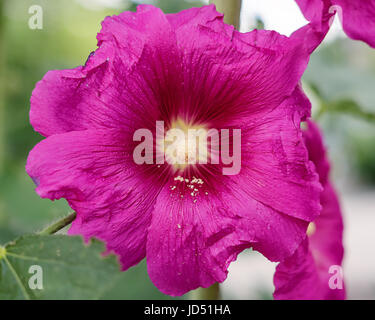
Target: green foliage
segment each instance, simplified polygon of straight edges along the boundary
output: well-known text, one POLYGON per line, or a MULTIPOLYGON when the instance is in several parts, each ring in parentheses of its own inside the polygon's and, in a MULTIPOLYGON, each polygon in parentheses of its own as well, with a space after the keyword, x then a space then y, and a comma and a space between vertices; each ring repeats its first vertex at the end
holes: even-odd
POLYGON ((157 290, 150 281, 146 272, 146 266, 145 261, 125 272, 120 272, 120 267, 116 257, 112 255, 102 256, 105 248, 102 243, 94 239, 88 244, 84 244, 81 237, 60 235, 43 236, 39 235, 26 235, 0 248, 0 299, 139 299, 170 299, 157 290), (33 274, 29 272, 31 266, 38 265, 43 269, 43 289, 30 289, 29 282, 33 274))
POLYGON ((6 175, 0 176, 0 244, 10 241, 23 234, 37 231, 44 227, 49 221, 59 218, 63 214, 71 211, 65 200, 61 200, 52 202, 48 199, 41 199, 35 192, 35 186, 31 179, 27 175, 22 165, 20 168, 9 170, 6 175))
POLYGON ((357 118, 375 123, 375 113, 363 110, 363 108, 355 101, 351 99, 347 98, 348 99, 341 99, 334 101, 321 101, 321 108, 319 111, 319 116, 326 112, 346 114, 350 115, 357 118))
POLYGON ((375 157, 375 97, 374 93, 375 83, 375 59, 374 50, 359 41, 339 38, 333 42, 324 44, 312 55, 308 68, 303 77, 304 82, 307 86, 308 95, 311 100, 313 108, 313 117, 318 120, 324 132, 325 143, 328 148, 334 174, 337 181, 343 182, 343 179, 365 183, 375 184, 375 166, 373 165, 375 157))
POLYGON ((127 272, 122 272, 116 282, 104 292, 103 291, 102 295, 98 298, 106 300, 121 300, 128 299, 132 300, 137 299, 152 299, 163 300, 180 299, 181 297, 174 298, 163 294, 152 284, 147 273, 147 267, 146 260, 143 260, 142 262, 126 271, 127 272))
POLYGON ((257 16, 256 19, 255 23, 255 27, 253 28, 260 30, 265 29, 265 25, 264 22, 260 16, 257 16))
POLYGON ((357 167, 360 178, 368 185, 375 185, 375 134, 369 134, 365 137, 353 137, 351 141, 351 149, 354 156, 355 154, 354 160, 357 167))
POLYGON ((326 107, 325 111, 340 112, 346 113, 370 120, 374 117, 368 114, 375 114, 375 96, 373 90, 375 86, 375 57, 371 49, 362 43, 348 39, 339 39, 334 42, 321 47, 312 56, 307 70, 303 77, 305 81, 321 103, 326 107))
POLYGON ((30 235, 24 236, 5 246, 5 253, 0 260, 0 299, 95 299, 101 296, 104 290, 115 282, 120 274, 120 268, 115 256, 111 255, 105 257, 101 256, 104 249, 103 244, 93 239, 89 245, 84 245, 82 238, 78 237, 70 237, 62 235, 48 236, 30 235), (41 267, 43 271, 43 289, 30 290, 29 280, 32 275, 28 270, 33 264, 41 267))

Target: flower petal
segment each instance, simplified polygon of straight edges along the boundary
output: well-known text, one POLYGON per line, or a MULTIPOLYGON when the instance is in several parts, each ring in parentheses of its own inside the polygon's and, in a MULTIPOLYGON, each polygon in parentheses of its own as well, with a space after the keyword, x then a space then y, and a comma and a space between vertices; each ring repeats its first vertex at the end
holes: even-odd
POLYGON ((302 12, 304 16, 308 21, 312 21, 314 25, 317 29, 321 28, 323 22, 327 20, 325 15, 327 11, 328 12, 331 5, 331 0, 296 0, 296 1, 302 12))
POLYGON ((243 142, 242 163, 241 174, 233 179, 240 178, 250 186, 250 193, 253 198, 277 211, 305 221, 312 221, 319 215, 321 207, 319 203, 320 193, 322 189, 313 164, 308 158, 308 154, 303 139, 300 124, 310 113, 310 103, 298 86, 292 96, 271 112, 265 113, 251 119, 247 119, 246 129, 242 129, 243 142))
MULTIPOLYGON (((321 181, 325 187, 321 197, 322 211, 320 216, 313 223, 313 231, 297 250, 294 254, 286 259, 277 266, 274 279, 275 287, 274 297, 277 299, 345 299, 345 287, 330 288, 330 280, 332 277, 331 270, 331 266, 340 267, 343 259, 343 247, 342 243, 343 225, 340 207, 336 194, 328 178, 329 167, 319 130, 315 124, 310 121, 308 130, 305 135, 306 144, 308 148, 310 158, 315 164, 319 173, 321 173, 321 181)), ((341 273, 336 276, 341 277, 341 273)), ((341 278, 337 280, 342 282, 341 278)))
POLYGON ((290 258, 288 258, 277 266, 274 278, 274 283, 275 287, 274 298, 278 300, 316 300, 323 299, 324 286, 320 278, 315 265, 314 260, 309 249, 309 242, 307 238, 290 258))
POLYGON ((197 206, 187 203, 187 201, 171 199, 169 191, 165 189, 159 196, 153 216, 152 223, 149 229, 147 243, 147 256, 148 272, 152 281, 159 290, 166 294, 175 296, 183 294, 198 287, 207 287, 217 282, 222 282, 226 278, 228 264, 235 259, 238 253, 250 246, 249 242, 236 237, 236 216, 223 217, 209 201, 203 201, 197 206))
POLYGON ((150 123, 159 120, 167 121, 176 117, 186 117, 193 122, 216 122, 217 127, 235 117, 239 118, 262 110, 275 108, 294 90, 307 64, 309 53, 300 41, 282 36, 275 32, 258 30, 243 35, 223 22, 221 14, 217 13, 213 6, 192 9, 175 15, 165 15, 158 9, 152 6, 139 6, 136 13, 125 12, 117 16, 106 18, 98 38, 99 49, 89 58, 85 66, 71 70, 51 71, 37 84, 31 99, 30 121, 36 130, 47 137, 52 134, 96 128, 111 128, 135 125, 134 119, 139 120, 138 126, 145 127, 144 122, 150 123))
POLYGON ((31 98, 30 121, 36 131, 45 136, 49 136, 53 134, 97 128, 111 128, 127 126, 136 118, 150 114, 153 107, 155 112, 161 112, 157 108, 162 102, 160 96, 164 93, 160 90, 155 90, 155 86, 170 87, 175 87, 182 81, 177 81, 175 76, 171 75, 173 70, 180 66, 176 43, 176 38, 166 17, 160 9, 147 5, 139 6, 137 13, 125 12, 117 16, 109 17, 104 20, 102 30, 98 35, 98 49, 90 55, 85 65, 72 70, 49 71, 41 81, 37 83, 31 98), (168 76, 164 73, 169 70, 168 76))
MULTIPOLYGON (((333 276, 331 267, 341 266, 343 257, 342 234, 343 226, 341 214, 336 195, 331 185, 327 184, 324 192, 322 195, 322 202, 323 208, 321 216, 318 217, 314 223, 314 228, 315 232, 307 239, 303 243, 292 256, 288 258, 277 266, 274 278, 275 290, 274 295, 275 299, 294 299, 335 300, 345 299, 345 287, 330 288, 330 280, 333 276)), ((341 272, 336 276, 342 277, 341 272)))
POLYGON ((332 1, 336 6, 340 6, 342 9, 342 22, 343 28, 346 34, 351 38, 355 40, 360 40, 365 42, 371 47, 375 48, 375 0, 361 1, 337 0, 332 1))
POLYGON ((148 270, 151 280, 163 293, 171 295, 180 295, 198 287, 207 287, 216 282, 221 282, 225 280, 229 264, 236 259, 237 255, 246 248, 252 247, 271 257, 277 258, 281 255, 285 256, 295 249, 305 236, 307 223, 276 212, 252 199, 245 191, 247 185, 226 185, 231 183, 231 179, 221 181, 216 192, 206 189, 204 184, 197 187, 195 192, 189 192, 190 181, 172 179, 161 192, 157 200, 148 232, 147 245, 147 258, 148 270), (220 184, 224 183, 226 187, 220 184))
POLYGON ((310 55, 301 44, 299 39, 295 40, 281 35, 274 31, 256 30, 243 34, 223 22, 223 15, 216 12, 214 5, 200 8, 196 8, 173 15, 168 15, 168 19, 175 28, 178 48, 181 53, 184 90, 184 104, 178 109, 199 122, 216 121, 225 121, 235 116, 239 118, 247 114, 258 112, 265 109, 269 110, 275 108, 294 91, 306 67, 310 55))
POLYGON ((330 167, 329 161, 326 156, 326 152, 321 135, 319 128, 313 121, 307 119, 308 130, 304 131, 303 134, 304 141, 307 149, 309 158, 314 164, 316 169, 319 176, 320 181, 323 186, 327 183, 329 175, 330 167))
POLYGON ((206 6, 189 8, 190 9, 183 10, 177 13, 167 14, 167 17, 170 23, 175 30, 182 28, 189 27, 195 27, 199 25, 204 26, 211 22, 219 22, 215 24, 218 29, 225 27, 229 27, 233 31, 233 27, 223 23, 222 18, 223 14, 217 11, 214 3, 206 6))
POLYGON ((77 218, 74 222, 70 234, 83 234, 85 238, 96 237, 106 242, 108 250, 112 250, 120 255, 123 268, 126 269, 140 261, 145 255, 146 232, 151 220, 151 214, 157 193, 161 186, 158 176, 149 174, 135 165, 132 159, 132 145, 126 142, 128 138, 127 133, 110 130, 90 130, 65 133, 49 137, 37 145, 30 153, 26 167, 27 172, 37 184, 36 192, 43 198, 55 199, 66 198, 71 206, 77 213, 77 218))
POLYGON ((351 38, 355 40, 360 40, 365 42, 371 47, 375 48, 375 0, 362 1, 340 0, 296 0, 296 1, 307 20, 311 21, 313 27, 316 31, 320 31, 326 28, 330 22, 329 20, 334 13, 337 12, 342 23, 345 33, 351 38))
POLYGON ((110 85, 110 77, 107 72, 109 67, 107 62, 103 56, 97 55, 96 66, 92 69, 89 67, 80 67, 70 70, 56 70, 47 72, 43 79, 37 83, 30 100, 31 105, 30 114, 30 122, 35 130, 44 136, 72 131, 84 130, 91 127, 96 127, 98 123, 106 119, 104 112, 105 106, 100 100, 100 92, 106 90, 110 85))

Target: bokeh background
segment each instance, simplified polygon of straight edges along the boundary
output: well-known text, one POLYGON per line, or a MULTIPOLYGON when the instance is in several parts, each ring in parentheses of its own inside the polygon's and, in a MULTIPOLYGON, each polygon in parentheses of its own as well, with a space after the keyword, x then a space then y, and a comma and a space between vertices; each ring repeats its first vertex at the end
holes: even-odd
MULTIPOLYGON (((89 53, 96 48, 96 35, 105 16, 117 14, 125 10, 135 10, 137 3, 152 3, 167 12, 175 12, 194 6, 204 5, 207 1, 159 0, 151 1, 107 0, 0 0, 0 244, 4 244, 22 234, 33 232, 59 217, 66 215, 70 210, 65 201, 42 200, 35 194, 33 182, 26 174, 24 168, 28 152, 42 137, 33 130, 28 121, 29 99, 36 82, 40 80, 48 70, 72 68, 84 64, 89 53), (33 5, 40 5, 43 10, 43 29, 35 30, 29 29, 29 8, 33 5)), ((375 299, 375 51, 363 43, 348 39, 343 33, 339 24, 336 20, 329 34, 321 47, 313 54, 308 68, 303 78, 303 84, 313 104, 313 115, 323 129, 333 169, 332 176, 339 193, 344 213, 346 254, 344 268, 349 299, 375 299)), ((222 286, 222 297, 232 299, 272 299, 272 277, 275 265, 256 253, 247 250, 231 265, 229 276, 222 286)), ((243 9, 241 13, 241 31, 246 32, 255 27, 275 30, 287 35, 307 23, 293 0, 243 0, 243 9)), ((149 281, 144 261, 123 274, 121 280, 103 294, 102 299, 167 299, 149 281)))

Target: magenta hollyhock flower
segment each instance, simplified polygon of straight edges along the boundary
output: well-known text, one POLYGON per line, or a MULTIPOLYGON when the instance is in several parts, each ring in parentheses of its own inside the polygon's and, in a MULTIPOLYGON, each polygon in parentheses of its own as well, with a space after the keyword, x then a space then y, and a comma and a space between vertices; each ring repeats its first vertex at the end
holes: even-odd
POLYGON ((200 286, 207 287, 226 278, 228 266, 243 249, 251 247, 273 261, 280 261, 294 252, 305 237, 308 224, 319 215, 321 185, 303 141, 300 122, 309 115, 310 105, 298 85, 310 54, 300 42, 271 31, 258 31, 242 34, 223 22, 223 18, 212 5, 167 15, 154 6, 142 5, 137 10, 106 18, 98 35, 98 48, 88 59, 85 65, 71 70, 49 71, 36 86, 31 98, 30 120, 35 130, 47 138, 30 151, 26 169, 37 185, 36 192, 43 198, 56 199, 65 198, 78 215, 68 233, 98 238, 106 242, 108 250, 119 255, 124 271, 146 257, 150 279, 163 293, 179 296, 200 286), (146 128, 154 133, 156 121, 164 121, 167 128, 181 127, 224 128, 241 128, 241 171, 236 175, 222 175, 223 164, 190 165, 183 168, 168 164, 135 164, 132 155, 136 144, 132 136, 137 129, 146 128))
POLYGON ((308 233, 309 235, 293 255, 282 262, 277 266, 274 279, 275 289, 274 295, 275 299, 329 299, 327 300, 345 299, 345 290, 343 282, 341 266, 344 252, 342 241, 343 233, 343 222, 339 203, 335 192, 329 179, 329 166, 322 140, 318 127, 311 120, 308 124, 308 130, 304 135, 310 158, 315 164, 320 177, 324 190, 321 195, 322 212, 320 216, 310 225, 308 233))
POLYGON ((296 1, 307 20, 311 21, 318 29, 322 29, 326 28, 333 13, 337 12, 341 21, 345 33, 351 38, 355 40, 360 40, 365 42, 372 47, 375 48, 375 0, 359 0, 355 1, 351 0, 296 0, 296 1))

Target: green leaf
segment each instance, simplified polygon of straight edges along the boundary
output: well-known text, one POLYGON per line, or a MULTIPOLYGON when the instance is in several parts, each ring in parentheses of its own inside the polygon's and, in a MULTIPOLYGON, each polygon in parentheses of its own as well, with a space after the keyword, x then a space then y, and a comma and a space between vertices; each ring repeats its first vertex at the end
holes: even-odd
POLYGON ((260 16, 256 16, 255 21, 255 29, 260 30, 266 29, 265 28, 265 24, 263 20, 260 16))
POLYGON ((326 100, 325 96, 324 95, 319 88, 317 84, 311 81, 307 81, 308 88, 321 100, 326 100))
POLYGON ((146 258, 137 265, 124 272, 122 272, 120 277, 112 287, 108 287, 108 290, 104 291, 102 295, 100 296, 100 300, 127 300, 125 299, 135 300, 139 299, 144 300, 149 300, 182 299, 187 298, 183 296, 181 297, 173 297, 165 295, 158 290, 153 284, 148 276, 146 258))
POLYGON ((0 249, 0 300, 5 299, 98 299, 104 291, 113 286, 121 275, 120 268, 117 259, 114 255, 103 256, 102 254, 105 250, 105 245, 94 238, 87 246, 80 237, 74 237, 62 235, 43 236, 39 235, 26 235, 0 249), (42 281, 43 289, 36 288, 32 289, 28 282, 35 283, 35 279, 30 280, 36 273, 29 267, 40 266, 42 271, 42 281))
POLYGON ((358 102, 353 99, 349 98, 345 98, 330 100, 328 100, 319 88, 314 82, 307 82, 309 88, 312 92, 318 99, 320 103, 320 108, 315 118, 319 118, 322 114, 328 112, 333 113, 337 113, 350 115, 359 119, 365 120, 370 122, 375 123, 375 112, 365 110, 358 102))
POLYGON ((375 113, 370 112, 366 111, 361 108, 358 103, 351 99, 340 99, 342 100, 333 101, 328 103, 327 102, 325 107, 327 110, 325 111, 343 113, 349 114, 358 118, 373 122, 375 122, 375 113))

